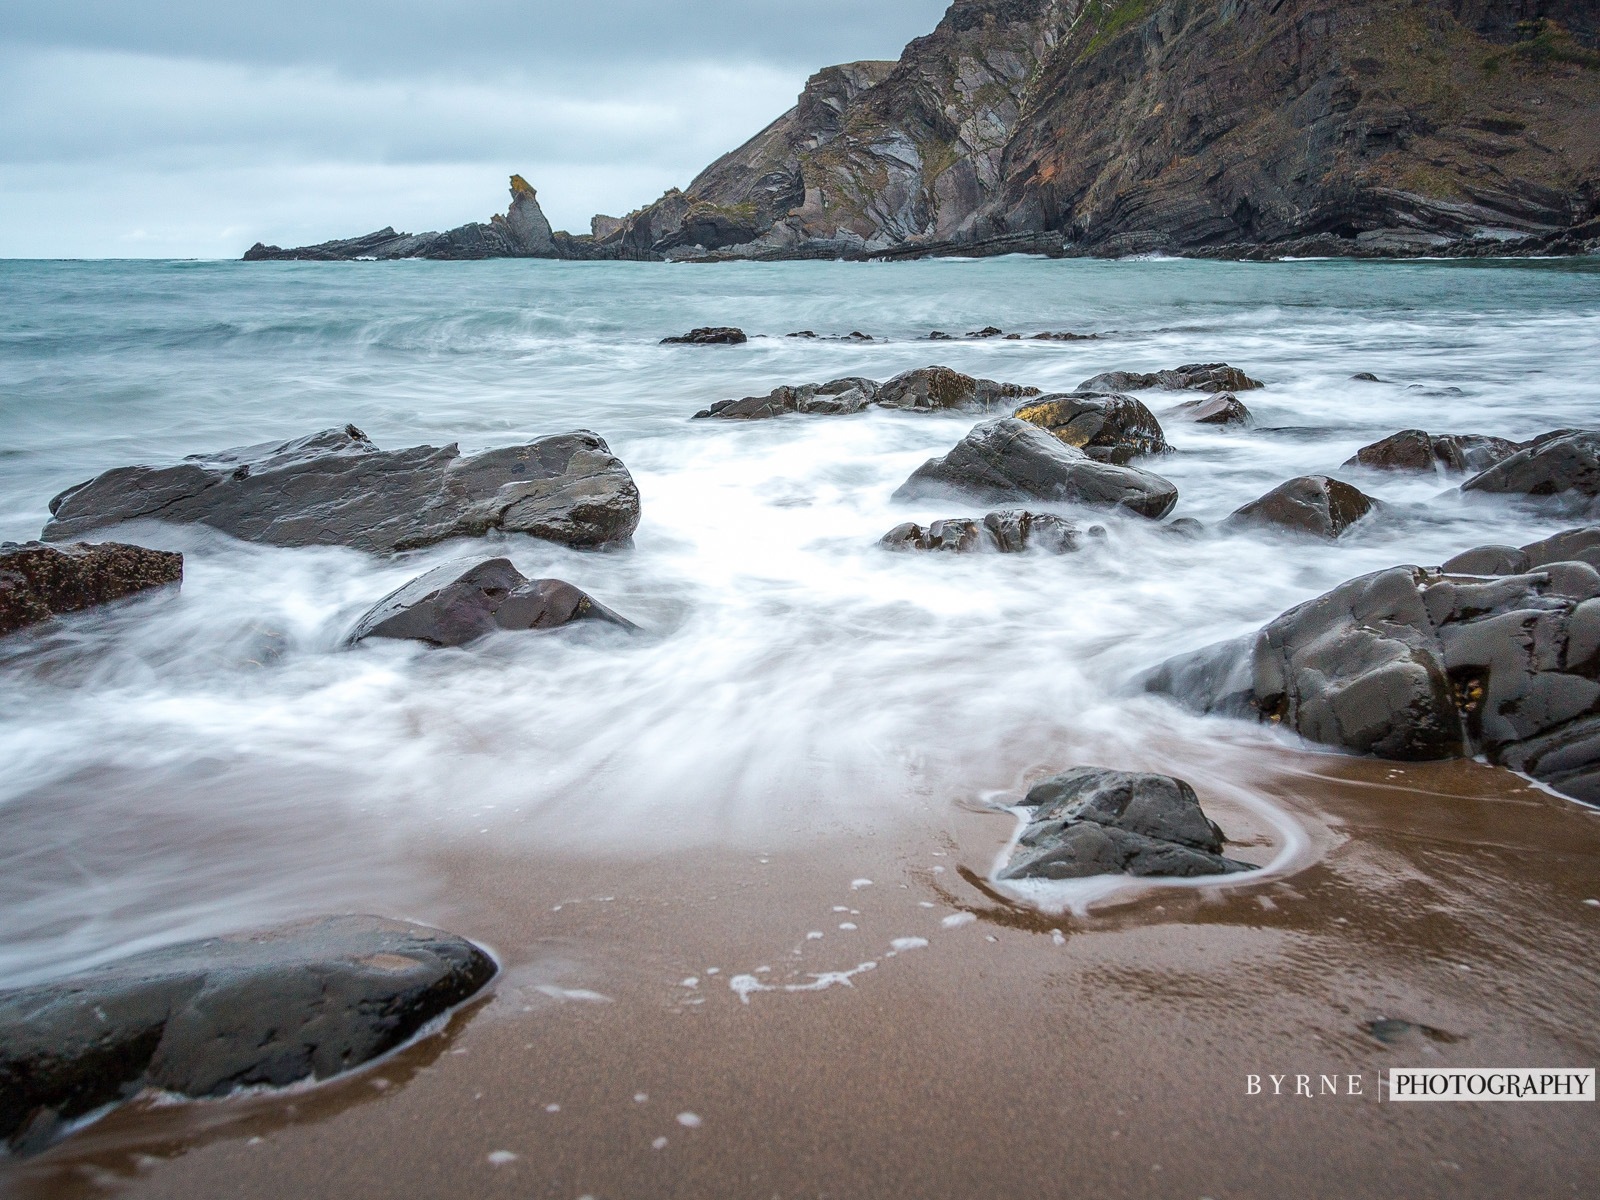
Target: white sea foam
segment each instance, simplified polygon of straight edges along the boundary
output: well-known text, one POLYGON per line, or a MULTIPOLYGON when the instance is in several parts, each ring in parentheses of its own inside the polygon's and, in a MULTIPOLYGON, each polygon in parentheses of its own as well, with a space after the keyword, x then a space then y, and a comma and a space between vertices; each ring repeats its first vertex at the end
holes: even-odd
MULTIPOLYGON (((1179 485, 1181 514, 1212 522, 1292 475, 1334 470, 1359 447, 1402 426, 1517 437, 1594 420, 1600 389, 1592 364, 1600 278, 1590 265, 1082 263, 1011 259, 952 264, 752 264, 729 271, 524 263, 266 276, 237 264, 12 264, 0 324, 0 538, 36 537, 51 495, 104 469, 357 423, 384 447, 458 441, 469 451, 584 426, 604 434, 638 479, 645 514, 631 551, 588 554, 520 537, 447 545, 390 560, 336 548, 286 550, 243 545, 195 528, 131 527, 115 535, 186 551, 183 589, 80 615, 0 642, 1 983, 22 983, 175 940, 321 910, 427 911, 451 848, 640 854, 722 842, 765 857, 791 839, 848 833, 926 809, 928 797, 977 798, 1076 762, 1171 772, 1271 835, 1276 871, 1310 853, 1297 828, 1254 786, 1274 732, 1194 717, 1125 686, 1138 671, 1176 652, 1242 633, 1350 576, 1405 561, 1433 563, 1480 542, 1521 543, 1567 525, 1498 501, 1464 502, 1445 477, 1348 474, 1390 512, 1332 547, 1254 535, 1192 541, 1163 537, 1133 516, 1073 513, 1108 527, 1106 544, 1067 557, 890 555, 874 544, 895 523, 982 512, 965 502, 898 504, 890 494, 919 463, 950 448, 978 418, 889 413, 731 423, 687 419, 708 402, 795 382, 943 363, 979 375, 1061 391, 1102 370, 1228 360, 1270 385, 1243 395, 1258 423, 1244 434, 1166 421, 1178 453, 1148 465, 1179 485), (498 637, 463 651, 395 643, 344 650, 341 637, 374 600, 436 562, 484 552, 508 555, 526 574, 566 577, 646 627, 640 636, 590 628, 498 637), (689 355, 656 340, 712 316, 760 334, 861 329, 890 339, 863 345, 760 337, 730 353, 689 355), (1108 334, 1091 342, 918 342, 930 328, 1063 329, 1108 334)), ((1110 899, 1098 882, 1017 897, 1069 910, 1110 899)), ((1186 397, 1149 394, 1158 412, 1186 397)))

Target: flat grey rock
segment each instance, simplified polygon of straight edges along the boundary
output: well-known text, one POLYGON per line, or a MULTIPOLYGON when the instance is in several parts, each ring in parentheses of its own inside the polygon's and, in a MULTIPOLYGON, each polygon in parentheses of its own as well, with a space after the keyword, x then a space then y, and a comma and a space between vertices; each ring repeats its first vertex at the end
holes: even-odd
POLYGON ((985 514, 981 519, 955 518, 933 521, 926 527, 910 522, 902 523, 879 540, 888 549, 921 551, 1018 553, 1034 550, 1055 554, 1069 553, 1078 549, 1084 536, 1104 536, 1104 530, 1096 525, 1083 535, 1074 523, 1055 514, 1030 512, 1025 510, 1001 510, 985 514))
POLYGON ((53 498, 43 539, 57 542, 134 519, 203 524, 243 540, 280 546, 343 545, 382 554, 427 546, 454 537, 483 535, 491 530, 522 533, 581 548, 627 542, 641 518, 638 490, 624 465, 596 433, 579 431, 463 457, 455 445, 381 451, 357 428, 348 425, 287 442, 262 444, 191 457, 176 465, 116 467, 53 498))
POLYGON ((1177 504, 1177 487, 1160 476, 1140 469, 1096 461, 1035 425, 1010 417, 979 424, 944 457, 931 459, 911 475, 893 496, 899 500, 965 495, 990 504, 1029 499, 1103 507, 1122 507, 1153 520, 1163 517, 1177 504))
POLYGON ((1224 363, 1189 364, 1172 369, 1149 373, 1114 371, 1095 376, 1081 383, 1078 390, 1114 393, 1152 389, 1175 390, 1199 390, 1218 393, 1257 389, 1265 386, 1260 382, 1250 378, 1241 370, 1224 363))
POLYGON ((1192 788, 1183 780, 1158 774, 1122 772, 1095 767, 1079 767, 1033 785, 1022 804, 1031 814, 1008 863, 999 874, 999 879, 1067 879, 1106 874, 1191 877, 1253 870, 1252 865, 1225 858, 1221 853, 1225 839, 1220 828, 1205 815, 1192 788))
POLYGON ((183 555, 120 543, 49 545, 38 543, 0 543, 0 636, 57 615, 84 610, 144 591, 182 582, 183 555))
POLYGON ((346 641, 352 644, 370 637, 419 640, 438 646, 461 646, 498 630, 552 629, 579 620, 597 620, 633 630, 637 627, 571 584, 558 579, 527 579, 505 557, 483 560, 464 560, 441 565, 413 580, 381 599, 359 620, 346 641))
POLYGON ((1380 470, 1470 472, 1480 472, 1518 452, 1519 444, 1505 439, 1481 434, 1431 435, 1422 430, 1406 429, 1363 447, 1345 463, 1346 467, 1360 466, 1380 470))
POLYGON ((146 952, 68 979, 0 993, 0 1135, 20 1149, 38 1149, 57 1124, 151 1088, 189 1097, 212 1097, 256 1085, 278 1086, 340 1074, 400 1045, 430 1020, 479 991, 496 973, 495 963, 473 943, 439 930, 371 916, 336 916, 275 929, 190 942, 146 952))
POLYGON ((845 377, 819 384, 781 385, 765 395, 719 401, 694 414, 696 419, 754 420, 794 413, 821 415, 840 415, 863 411, 878 394, 880 384, 866 377, 845 377))
POLYGON ((965 411, 984 412, 1003 407, 1008 408, 1013 400, 1040 394, 1038 388, 973 377, 944 366, 930 366, 901 373, 883 384, 874 398, 874 404, 887 409, 918 412, 947 411, 965 411))

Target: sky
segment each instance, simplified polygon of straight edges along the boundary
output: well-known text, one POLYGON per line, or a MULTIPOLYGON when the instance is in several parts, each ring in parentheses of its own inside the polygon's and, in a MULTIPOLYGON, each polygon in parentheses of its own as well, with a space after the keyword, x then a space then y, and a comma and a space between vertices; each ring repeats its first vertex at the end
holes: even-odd
POLYGON ((289 247, 391 226, 409 232, 452 227, 506 208, 508 175, 519 171, 534 185, 553 226, 586 233, 596 211, 619 215, 688 180, 790 107, 809 74, 825 64, 897 56, 907 40, 933 30, 948 0, 606 0, 282 0, 235 6, 209 0, 5 0, 0 6, 0 257, 236 257, 257 240, 289 247))

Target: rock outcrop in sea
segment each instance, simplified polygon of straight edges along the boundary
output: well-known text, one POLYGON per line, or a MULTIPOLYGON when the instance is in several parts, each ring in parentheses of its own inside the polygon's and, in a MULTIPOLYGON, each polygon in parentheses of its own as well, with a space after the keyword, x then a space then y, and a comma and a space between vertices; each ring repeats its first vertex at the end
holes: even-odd
POLYGON ((57 542, 125 522, 141 520, 204 524, 243 540, 279 546, 344 545, 380 554, 419 548, 454 537, 482 535, 493 529, 585 548, 627 542, 640 520, 640 498, 630 473, 598 435, 583 430, 463 457, 455 444, 382 451, 353 425, 348 425, 282 443, 267 443, 192 456, 171 467, 131 466, 112 469, 53 498, 42 538, 57 542))
POLYGON ((1438 569, 1404 565, 1358 577, 1277 617, 1255 635, 1171 659, 1148 676, 1146 686, 1205 712, 1257 717, 1324 744, 1398 760, 1431 760, 1482 754, 1580 800, 1600 804, 1600 559, 1600 527, 1589 526, 1518 548, 1491 546, 1465 552, 1438 569))
POLYGON ((89 544, 81 542, 64 546, 0 542, 0 636, 53 617, 112 602, 148 590, 182 582, 183 556, 177 553, 118 543, 89 544))
POLYGON ((933 32, 908 44, 897 62, 863 61, 825 68, 810 78, 795 107, 688 183, 622 218, 596 217, 588 235, 552 234, 532 198, 502 217, 442 234, 378 234, 292 250, 256 245, 246 257, 866 258, 1014 252, 1107 256, 1160 252, 1231 258, 1331 255, 1362 257, 1568 254, 1600 249, 1600 158, 1588 131, 1600 106, 1600 17, 1588 0, 1361 0, 1335 5, 1318 0, 955 0, 933 32))

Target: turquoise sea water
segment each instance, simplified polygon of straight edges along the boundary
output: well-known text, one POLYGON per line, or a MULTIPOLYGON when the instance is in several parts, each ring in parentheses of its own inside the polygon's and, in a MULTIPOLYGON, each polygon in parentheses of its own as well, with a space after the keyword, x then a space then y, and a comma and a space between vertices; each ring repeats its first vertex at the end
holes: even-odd
MULTIPOLYGON (((687 419, 710 402, 793 383, 942 363, 976 375, 1063 391, 1101 371, 1227 360, 1268 385, 1242 396, 1257 418, 1247 433, 1167 423, 1177 454, 1147 464, 1179 485, 1178 515, 1212 522, 1294 474, 1335 471, 1360 446, 1404 427, 1518 437, 1600 419, 1600 263, 1079 262, 997 259, 886 264, 0 263, 0 539, 37 537, 51 495, 113 465, 153 462, 355 422, 382 446, 458 441, 467 452, 584 426, 603 434, 638 479, 645 513, 632 550, 596 555, 520 538, 444 546, 391 562, 344 550, 255 548, 194 528, 132 527, 113 536, 186 552, 184 589, 60 621, 0 642, 0 982, 39 978, 160 941, 343 906, 436 912, 425 853, 482 839, 560 854, 659 852, 681 846, 832 836, 909 810, 1014 787, 1032 771, 1086 761, 1145 766, 1249 793, 1219 743, 1270 739, 1268 732, 1192 718, 1126 689, 1133 674, 1170 654, 1243 632, 1348 577, 1399 562, 1435 563, 1474 543, 1527 541, 1569 524, 1499 501, 1463 502, 1453 480, 1340 472, 1390 507, 1336 546, 1250 536, 1185 541, 1157 536, 1138 518, 1078 514, 1109 529, 1105 546, 1058 559, 887 555, 873 543, 897 522, 982 512, 890 502, 896 485, 981 418, 885 413, 730 424, 687 419), (647 627, 636 639, 582 630, 498 638, 467 651, 430 652, 405 644, 342 650, 341 637, 367 605, 414 574, 449 557, 507 553, 526 574, 565 577, 647 627), (743 347, 660 347, 659 338, 705 324, 741 325, 753 338, 743 347), (1078 342, 922 340, 984 327, 1100 334, 1078 342), (874 335, 866 345, 783 337, 794 330, 874 335)), ((1188 396, 1146 393, 1157 414, 1188 396)))

